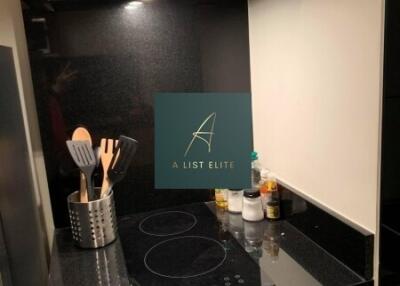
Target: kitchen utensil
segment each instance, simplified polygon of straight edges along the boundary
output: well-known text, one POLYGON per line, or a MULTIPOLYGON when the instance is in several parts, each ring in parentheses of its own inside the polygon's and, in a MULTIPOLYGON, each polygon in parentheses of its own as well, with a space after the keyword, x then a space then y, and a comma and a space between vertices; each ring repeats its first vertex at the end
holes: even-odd
MULTIPOLYGON (((108 196, 83 204, 79 202, 79 192, 74 192, 67 197, 71 225, 72 237, 76 245, 85 248, 98 248, 107 245, 116 239, 117 235, 117 227, 114 201, 112 191, 108 196)), ((95 188, 96 197, 100 196, 100 188, 95 188)))
POLYGON ((110 182, 109 193, 113 185, 119 182, 123 179, 136 151, 138 142, 134 139, 121 135, 119 138, 118 143, 116 148, 108 170, 108 175, 110 182))
POLYGON ((95 156, 96 162, 96 169, 99 165, 101 160, 100 147, 97 147, 93 148, 95 156))
MULTIPOLYGON (((89 141, 90 145, 92 145, 91 135, 87 129, 83 127, 79 127, 74 130, 74 131, 72 135, 72 140, 75 141, 89 141)), ((85 176, 81 171, 80 176, 80 202, 88 202, 88 197, 87 193, 86 180, 85 176)))
POLYGON ((91 177, 96 165, 96 161, 94 153, 89 141, 75 141, 69 140, 65 142, 74 161, 84 174, 85 175, 86 183, 88 194, 88 200, 90 201, 95 199, 91 177))
POLYGON ((108 173, 107 173, 113 157, 114 151, 118 143, 118 140, 104 138, 101 139, 100 148, 100 156, 103 169, 103 180, 100 195, 101 198, 105 196, 108 192, 110 188, 110 182, 108 177, 108 173))

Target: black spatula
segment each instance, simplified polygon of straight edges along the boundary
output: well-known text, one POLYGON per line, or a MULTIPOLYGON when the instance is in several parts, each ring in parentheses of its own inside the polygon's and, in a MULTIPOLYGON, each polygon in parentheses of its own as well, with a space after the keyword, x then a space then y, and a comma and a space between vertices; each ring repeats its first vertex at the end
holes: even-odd
POLYGON ((122 180, 126 174, 128 168, 135 154, 138 145, 138 141, 129 137, 121 135, 119 138, 116 148, 107 173, 110 181, 111 181, 110 188, 109 192, 114 185, 122 180))
POLYGON ((94 170, 96 166, 96 159, 93 150, 89 141, 79 141, 67 140, 66 143, 70 153, 75 163, 85 175, 88 193, 88 200, 94 200, 95 198, 91 177, 94 170))

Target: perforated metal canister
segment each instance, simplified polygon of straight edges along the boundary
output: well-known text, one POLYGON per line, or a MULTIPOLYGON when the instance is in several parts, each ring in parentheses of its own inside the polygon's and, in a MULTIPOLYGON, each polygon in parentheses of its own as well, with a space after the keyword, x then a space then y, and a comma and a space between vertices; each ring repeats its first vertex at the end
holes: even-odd
MULTIPOLYGON (((79 190, 69 195, 67 199, 73 240, 77 246, 84 248, 97 248, 102 247, 114 241, 117 236, 117 228, 113 192, 112 192, 106 197, 86 203, 81 203, 79 200, 79 190)), ((95 193, 99 193, 99 188, 95 188, 95 193)))

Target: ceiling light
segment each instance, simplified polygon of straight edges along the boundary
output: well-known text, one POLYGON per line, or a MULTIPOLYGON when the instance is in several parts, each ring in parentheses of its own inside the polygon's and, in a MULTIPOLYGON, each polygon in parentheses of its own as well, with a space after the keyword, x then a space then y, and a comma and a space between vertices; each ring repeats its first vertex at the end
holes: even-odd
POLYGON ((127 3, 124 7, 125 9, 130 10, 135 9, 142 5, 143 3, 140 1, 134 1, 127 3))

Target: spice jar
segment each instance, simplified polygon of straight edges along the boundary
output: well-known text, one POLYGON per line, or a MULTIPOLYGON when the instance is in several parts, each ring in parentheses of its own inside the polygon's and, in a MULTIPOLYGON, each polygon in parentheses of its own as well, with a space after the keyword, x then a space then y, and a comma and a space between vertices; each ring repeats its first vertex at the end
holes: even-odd
POLYGON ((266 209, 266 215, 267 219, 272 220, 278 220, 280 217, 280 205, 279 200, 275 199, 270 200, 272 201, 267 202, 266 209))
POLYGON ((224 209, 226 209, 227 205, 227 190, 225 189, 215 189, 215 200, 217 207, 224 209))
POLYGON ((243 190, 239 190, 229 189, 228 192, 228 211, 232 213, 240 213, 242 212, 243 200, 243 190))
POLYGON ((248 189, 244 191, 243 198, 243 203, 242 216, 244 220, 251 221, 258 221, 263 220, 264 216, 264 214, 260 197, 260 193, 258 190, 248 189))

